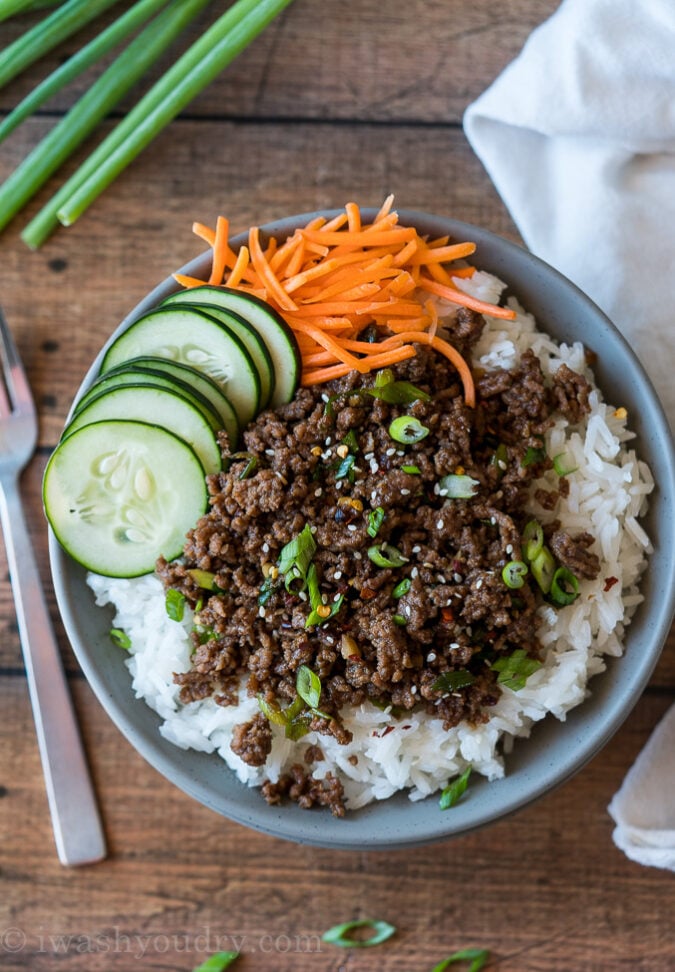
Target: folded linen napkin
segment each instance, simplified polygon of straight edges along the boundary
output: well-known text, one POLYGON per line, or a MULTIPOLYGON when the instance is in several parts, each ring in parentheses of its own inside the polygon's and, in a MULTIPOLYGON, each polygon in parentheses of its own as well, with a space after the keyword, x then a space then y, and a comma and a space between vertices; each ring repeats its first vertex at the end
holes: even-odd
POLYGON ((598 303, 630 341, 654 383, 671 423, 675 427, 675 110, 675 2, 671 0, 565 0, 553 16, 532 33, 520 55, 466 111, 463 124, 469 142, 485 166, 529 248, 575 282, 598 303))
POLYGON ((616 824, 613 835, 615 843, 631 859, 640 863, 675 870, 675 706, 673 706, 655 729, 648 742, 627 774, 621 787, 610 803, 609 811, 616 824))
MULTIPOLYGON (((464 125, 467 138, 487 170, 528 247, 575 282, 598 303, 630 341, 654 383, 670 421, 675 428, 675 55, 675 0, 565 0, 552 17, 532 33, 520 55, 466 111, 464 125)), ((675 870, 675 705, 653 735, 609 808, 616 822, 614 841, 632 860, 675 870)))

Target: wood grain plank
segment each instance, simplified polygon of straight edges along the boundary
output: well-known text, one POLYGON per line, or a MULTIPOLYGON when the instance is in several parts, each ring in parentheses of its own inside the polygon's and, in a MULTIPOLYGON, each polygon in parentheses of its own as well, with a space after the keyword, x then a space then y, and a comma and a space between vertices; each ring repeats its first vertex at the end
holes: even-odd
POLYGON ((12 926, 27 936, 24 949, 0 955, 8 972, 65 968, 73 972, 114 968, 191 969, 206 950, 243 943, 242 971, 271 972, 348 969, 352 972, 424 972, 454 949, 470 945, 490 948, 500 970, 543 972, 639 969, 643 972, 667 972, 675 956, 670 935, 675 889, 668 873, 630 863, 613 845, 606 805, 671 699, 665 695, 643 698, 627 723, 593 762, 564 786, 506 820, 445 844, 405 851, 344 853, 290 845, 232 824, 190 800, 149 768, 111 727, 85 684, 73 686, 103 806, 112 854, 108 862, 79 871, 62 870, 55 860, 28 704, 18 681, 0 680, 3 719, 0 728, 0 932, 12 926), (316 936, 337 921, 359 916, 379 916, 394 922, 400 931, 388 946, 347 955, 318 942, 316 936))
MULTIPOLYGON (((503 0, 498 5, 490 0, 388 0, 387 4, 366 0, 345 6, 342 0, 297 0, 187 109, 191 115, 238 118, 343 119, 459 123, 464 110, 520 50, 530 32, 556 9, 559 0, 503 0)), ((32 85, 78 48, 71 39, 0 94, 0 110, 7 112, 32 85)), ((50 102, 48 109, 63 112, 88 88, 97 72, 91 71, 50 102)), ((217 3, 199 17, 175 48, 181 51, 219 13, 222 5, 217 3)), ((0 49, 22 31, 19 19, 0 24, 0 49)), ((143 91, 173 59, 173 51, 157 65, 138 90, 143 91)), ((137 90, 120 105, 124 111, 138 99, 137 90)), ((82 33, 82 39, 93 35, 91 27, 82 33)))

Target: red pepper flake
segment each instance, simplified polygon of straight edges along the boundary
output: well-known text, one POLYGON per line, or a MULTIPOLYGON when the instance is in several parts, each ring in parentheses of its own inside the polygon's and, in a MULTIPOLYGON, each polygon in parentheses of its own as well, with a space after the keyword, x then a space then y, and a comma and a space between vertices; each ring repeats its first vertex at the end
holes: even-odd
POLYGON ((367 601, 372 599, 376 597, 377 592, 367 587, 361 588, 360 595, 359 595, 361 599, 367 601))
POLYGON ((383 738, 389 734, 394 731, 395 727, 392 725, 388 725, 380 734, 380 738, 383 738))
POLYGON ((604 588, 603 587, 604 592, 608 592, 615 584, 619 583, 618 578, 614 577, 615 576, 610 576, 605 579, 604 588))
POLYGON ((447 624, 451 623, 455 621, 455 615, 453 609, 450 607, 445 607, 441 609, 441 617, 443 622, 447 624))

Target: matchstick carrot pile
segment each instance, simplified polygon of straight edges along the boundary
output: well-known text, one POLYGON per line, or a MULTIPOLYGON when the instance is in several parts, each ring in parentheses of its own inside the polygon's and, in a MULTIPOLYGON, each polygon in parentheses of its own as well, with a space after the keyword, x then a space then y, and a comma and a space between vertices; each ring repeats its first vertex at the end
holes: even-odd
MULTIPOLYGON (((303 361, 302 385, 320 384, 354 370, 364 374, 416 355, 415 344, 427 344, 448 358, 460 375, 467 405, 475 405, 475 390, 470 368, 461 354, 444 338, 437 335, 439 323, 437 297, 495 318, 514 319, 513 310, 481 301, 462 291, 454 280, 472 276, 476 269, 465 262, 476 251, 474 242, 450 243, 448 237, 430 240, 421 237, 415 228, 398 225, 398 214, 392 210, 393 196, 389 196, 371 224, 364 224, 359 206, 351 201, 335 218, 316 217, 281 243, 272 237, 263 249, 258 227, 250 228, 247 243, 236 252, 229 246, 229 221, 219 216, 215 230, 196 222, 193 231, 214 249, 209 284, 242 290, 268 302, 284 317, 297 338, 303 361), (382 333, 377 342, 362 340, 362 331, 372 324, 382 333)), ((175 280, 186 288, 204 285, 204 281, 176 273, 175 280)))

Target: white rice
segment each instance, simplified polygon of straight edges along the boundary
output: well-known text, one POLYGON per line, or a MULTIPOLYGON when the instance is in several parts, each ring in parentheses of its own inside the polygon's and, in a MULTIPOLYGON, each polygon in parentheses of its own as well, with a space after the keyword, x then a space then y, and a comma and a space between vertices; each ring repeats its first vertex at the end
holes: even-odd
MULTIPOLYGON (((125 630, 131 641, 128 664, 134 692, 161 716, 161 735, 179 747, 218 754, 245 784, 258 787, 266 778, 274 781, 302 758, 307 746, 319 745, 325 757, 313 770, 318 779, 332 771, 344 784, 346 806, 351 810, 406 789, 411 800, 418 800, 443 787, 467 766, 492 780, 504 775, 503 753, 508 751, 515 737, 528 736, 534 724, 549 714, 561 720, 587 696, 590 677, 606 669, 605 656, 621 656, 624 630, 641 599, 637 583, 652 547, 638 519, 644 513, 653 484, 649 469, 629 446, 632 436, 620 407, 604 403, 599 389, 591 394, 591 412, 583 430, 559 418, 547 434, 546 448, 549 455, 565 454, 576 470, 569 475, 569 494, 552 513, 532 501, 531 513, 544 524, 558 518, 571 533, 587 530, 597 538, 593 548, 602 561, 598 581, 580 581, 580 597, 562 610, 542 605, 540 637, 545 656, 543 664, 517 693, 505 687, 486 724, 477 727, 462 724, 445 732, 440 721, 417 711, 400 720, 368 703, 340 715, 353 736, 351 744, 341 746, 331 737, 310 733, 296 743, 285 739, 282 728, 273 726, 273 746, 265 767, 250 767, 229 749, 234 726, 253 717, 260 710, 242 685, 239 706, 221 707, 210 698, 183 706, 172 674, 190 669, 190 610, 181 623, 167 618, 163 588, 156 575, 126 581, 91 575, 87 578, 99 605, 115 605, 114 626, 125 630), (604 591, 606 577, 619 581, 604 591)), ((582 344, 560 345, 536 329, 534 318, 512 301, 517 317, 512 321, 489 319, 474 353, 475 363, 486 370, 514 366, 525 349, 533 347, 546 374, 552 375, 563 361, 593 382, 582 344)), ((504 286, 496 278, 481 272, 457 284, 480 298, 496 302, 504 286)), ((556 489, 558 475, 552 470, 535 485, 556 489)))

